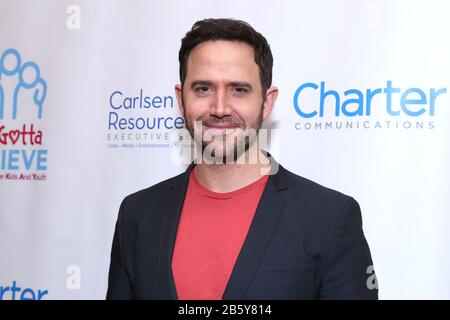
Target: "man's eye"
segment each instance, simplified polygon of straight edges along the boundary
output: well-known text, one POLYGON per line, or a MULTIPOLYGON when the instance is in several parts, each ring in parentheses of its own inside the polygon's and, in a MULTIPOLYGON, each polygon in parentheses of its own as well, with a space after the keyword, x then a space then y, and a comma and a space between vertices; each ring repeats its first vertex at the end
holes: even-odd
POLYGON ((243 94, 248 93, 248 89, 243 87, 237 87, 233 88, 233 91, 239 94, 243 94))
POLYGON ((195 90, 197 93, 202 94, 208 93, 210 90, 210 88, 206 86, 199 86, 201 87, 196 87, 195 90))

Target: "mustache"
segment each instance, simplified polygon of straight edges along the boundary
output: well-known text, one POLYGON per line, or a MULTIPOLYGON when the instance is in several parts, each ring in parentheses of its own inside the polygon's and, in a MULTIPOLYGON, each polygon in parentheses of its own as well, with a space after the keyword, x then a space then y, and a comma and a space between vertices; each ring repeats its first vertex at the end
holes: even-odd
POLYGON ((238 119, 231 117, 226 117, 222 118, 208 118, 203 120, 199 120, 202 124, 206 126, 223 125, 233 127, 243 127, 244 123, 238 119))

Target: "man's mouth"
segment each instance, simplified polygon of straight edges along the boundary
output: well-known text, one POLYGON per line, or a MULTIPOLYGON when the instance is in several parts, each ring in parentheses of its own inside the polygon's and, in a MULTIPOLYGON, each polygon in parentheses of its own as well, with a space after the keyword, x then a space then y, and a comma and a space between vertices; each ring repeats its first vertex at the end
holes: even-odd
POLYGON ((206 124, 204 125, 208 128, 225 129, 233 129, 238 127, 228 123, 214 123, 212 124, 206 124))
POLYGON ((240 127, 233 125, 229 123, 211 123, 209 124, 205 124, 204 126, 205 132, 214 136, 215 135, 221 135, 223 136, 227 135, 234 134, 235 130, 240 127))

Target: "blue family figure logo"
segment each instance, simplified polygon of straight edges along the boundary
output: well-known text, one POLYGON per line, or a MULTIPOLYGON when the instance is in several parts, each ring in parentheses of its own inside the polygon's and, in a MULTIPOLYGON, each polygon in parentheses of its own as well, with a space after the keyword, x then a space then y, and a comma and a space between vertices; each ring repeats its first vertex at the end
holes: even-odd
POLYGON ((2 77, 18 76, 18 83, 14 89, 12 105, 12 119, 16 119, 18 111, 18 103, 19 93, 25 89, 28 90, 34 90, 33 97, 33 101, 37 108, 37 115, 38 119, 42 119, 42 108, 46 97, 47 89, 47 83, 41 78, 39 66, 34 61, 28 61, 21 65, 21 57, 18 51, 12 48, 5 51, 0 58, 0 119, 3 119, 5 110, 5 94, 4 89, 1 83, 2 77), (15 61, 8 67, 5 62, 8 59, 12 59, 15 61), (34 75, 28 80, 24 75, 31 72, 34 75))

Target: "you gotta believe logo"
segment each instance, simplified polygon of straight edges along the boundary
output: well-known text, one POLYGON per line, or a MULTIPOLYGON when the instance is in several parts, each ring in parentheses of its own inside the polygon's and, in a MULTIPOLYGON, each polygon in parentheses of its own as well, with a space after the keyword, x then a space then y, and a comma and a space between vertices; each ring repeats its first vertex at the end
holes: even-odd
POLYGON ((124 148, 128 149, 139 148, 165 148, 173 146, 173 137, 171 134, 174 129, 180 129, 184 127, 184 118, 180 116, 176 116, 177 108, 174 108, 174 96, 153 95, 152 97, 144 93, 144 89, 140 89, 137 95, 129 95, 120 90, 114 91, 110 94, 108 104, 110 109, 108 116, 107 148, 124 148))
POLYGON ((293 104, 296 112, 304 121, 295 123, 295 129, 300 130, 369 129, 433 129, 435 125, 434 118, 443 94, 447 92, 447 88, 432 88, 425 90, 415 87, 403 90, 399 87, 393 86, 392 80, 388 80, 384 88, 367 89, 363 90, 355 89, 349 89, 341 93, 332 89, 323 81, 318 84, 310 82, 300 85, 295 92, 293 98, 293 104))
POLYGON ((46 180, 47 160, 48 149, 43 148, 43 131, 39 127, 39 123, 43 116, 43 107, 47 91, 47 84, 41 76, 39 65, 32 61, 22 62, 21 54, 15 49, 11 48, 3 52, 0 57, 0 176, 0 180, 46 180))

